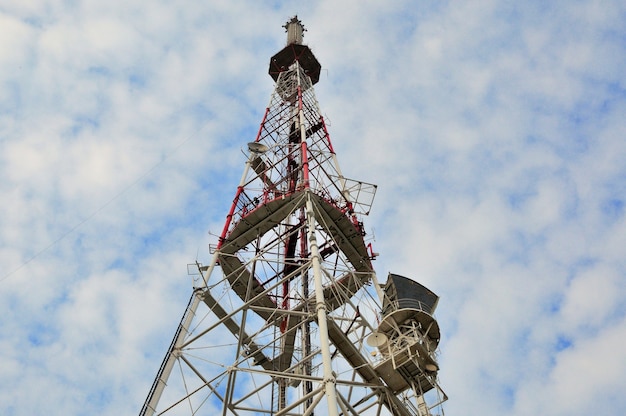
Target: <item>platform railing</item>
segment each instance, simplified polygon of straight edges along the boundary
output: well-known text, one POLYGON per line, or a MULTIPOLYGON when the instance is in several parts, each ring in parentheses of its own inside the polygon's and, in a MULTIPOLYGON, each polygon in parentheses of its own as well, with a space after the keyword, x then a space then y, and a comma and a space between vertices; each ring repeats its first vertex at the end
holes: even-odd
POLYGON ((427 304, 416 299, 410 298, 402 298, 395 300, 389 301, 384 307, 381 313, 381 316, 384 317, 390 313, 399 309, 412 309, 424 312, 431 316, 431 307, 427 304))

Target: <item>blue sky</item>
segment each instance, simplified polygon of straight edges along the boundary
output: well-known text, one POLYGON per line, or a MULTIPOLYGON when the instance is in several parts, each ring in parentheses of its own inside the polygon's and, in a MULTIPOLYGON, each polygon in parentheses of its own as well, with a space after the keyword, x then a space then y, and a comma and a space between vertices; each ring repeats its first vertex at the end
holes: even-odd
POLYGON ((221 229, 245 160, 240 149, 253 139, 274 86, 266 71, 269 58, 284 45, 284 21, 297 13, 308 29, 304 36, 324 68, 316 92, 345 175, 380 186, 366 226, 375 237, 376 265, 380 277, 390 271, 415 278, 441 295, 437 315, 442 331, 440 380, 449 397, 445 414, 522 415, 610 415, 626 413, 626 356, 626 122, 626 7, 619 1, 518 2, 362 1, 273 2, 101 1, 54 2, 33 0, 0 5, 0 271, 0 413, 4 415, 60 414, 134 414, 140 408, 186 304, 192 284, 185 267, 197 259, 208 263, 208 246, 221 229))

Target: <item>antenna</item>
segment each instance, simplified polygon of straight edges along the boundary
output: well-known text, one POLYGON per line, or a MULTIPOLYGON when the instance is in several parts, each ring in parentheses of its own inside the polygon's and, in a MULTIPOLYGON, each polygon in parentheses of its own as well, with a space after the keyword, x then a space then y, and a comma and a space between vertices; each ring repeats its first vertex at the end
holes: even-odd
POLYGON ((287 45, 293 44, 297 44, 301 45, 303 40, 303 32, 306 31, 301 21, 295 15, 283 26, 286 30, 287 34, 287 45))

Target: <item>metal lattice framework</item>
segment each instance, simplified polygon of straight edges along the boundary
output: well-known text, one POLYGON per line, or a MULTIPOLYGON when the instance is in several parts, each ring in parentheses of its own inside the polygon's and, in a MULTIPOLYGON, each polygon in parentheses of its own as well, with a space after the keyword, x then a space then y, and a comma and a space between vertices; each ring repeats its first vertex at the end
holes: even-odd
MULTIPOLYGON (((437 383, 436 349, 440 333, 431 309, 395 303, 378 283, 372 264, 374 254, 366 243, 361 216, 369 213, 377 186, 347 179, 342 174, 312 87, 320 66, 305 45, 290 43, 271 60, 270 73, 277 82, 254 142, 248 145, 249 155, 220 239, 212 250, 213 258, 207 267, 197 263, 198 284, 140 414, 303 415, 430 415, 445 398, 437 383)), ((286 25, 301 25, 295 18, 286 25)))

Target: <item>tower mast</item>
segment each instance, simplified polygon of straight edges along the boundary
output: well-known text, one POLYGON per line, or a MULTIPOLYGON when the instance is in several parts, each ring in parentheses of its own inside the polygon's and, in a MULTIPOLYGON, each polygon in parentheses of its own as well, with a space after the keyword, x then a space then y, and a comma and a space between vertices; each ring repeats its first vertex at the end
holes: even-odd
POLYGON ((436 349, 439 341, 439 327, 433 316, 439 297, 413 280, 390 274, 384 287, 379 284, 372 265, 375 255, 367 242, 362 217, 369 213, 377 186, 344 177, 312 87, 319 81, 321 66, 309 47, 303 44, 304 27, 296 16, 286 23, 287 45, 270 59, 269 73, 276 85, 256 136, 247 146, 248 154, 243 173, 219 239, 211 249, 213 256, 207 267, 197 263, 197 285, 140 414, 303 415, 376 415, 431 416, 446 398, 437 381, 436 349))

